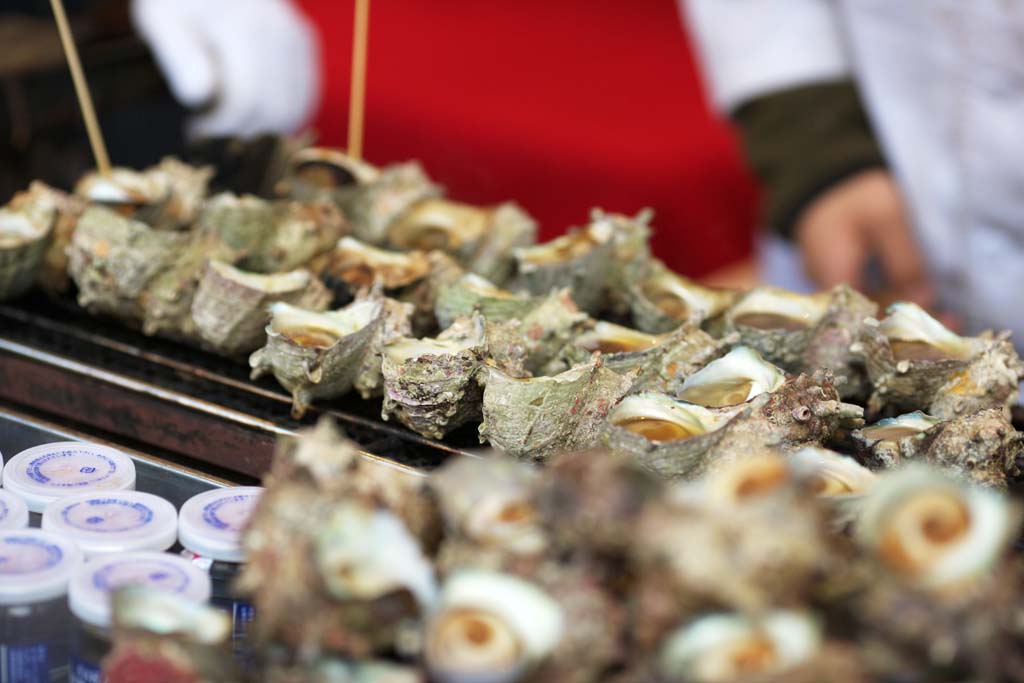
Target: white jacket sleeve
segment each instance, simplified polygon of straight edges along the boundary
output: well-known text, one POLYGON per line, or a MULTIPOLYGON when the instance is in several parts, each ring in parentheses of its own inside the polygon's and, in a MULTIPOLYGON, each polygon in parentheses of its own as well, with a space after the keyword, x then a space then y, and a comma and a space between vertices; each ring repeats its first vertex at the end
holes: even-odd
POLYGON ((849 64, 835 0, 678 0, 703 63, 706 83, 717 106, 728 111, 759 95, 804 84, 837 79, 847 76, 849 64))

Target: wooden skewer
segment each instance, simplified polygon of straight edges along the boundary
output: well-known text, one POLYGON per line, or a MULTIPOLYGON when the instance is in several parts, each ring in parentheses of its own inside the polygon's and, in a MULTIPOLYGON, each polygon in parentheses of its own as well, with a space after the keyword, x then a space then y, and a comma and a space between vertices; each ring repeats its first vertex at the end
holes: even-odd
POLYGON ((111 170, 109 158, 102 136, 89 90, 67 19, 62 0, 50 0, 55 17, 60 37, 70 70, 91 146, 97 166, 101 174, 109 175, 111 170))
POLYGON ((355 11, 350 98, 348 132, 348 154, 359 161, 362 157, 366 74, 369 8, 370 0, 355 0, 355 11))

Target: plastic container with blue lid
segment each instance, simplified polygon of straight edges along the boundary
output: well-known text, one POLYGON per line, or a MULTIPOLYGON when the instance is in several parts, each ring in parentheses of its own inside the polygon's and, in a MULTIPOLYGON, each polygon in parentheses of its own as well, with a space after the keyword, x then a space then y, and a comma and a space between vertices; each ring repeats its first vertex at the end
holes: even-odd
POLYGON ((10 459, 2 471, 3 487, 24 499, 32 513, 41 513, 49 503, 58 499, 84 492, 130 490, 135 488, 136 472, 131 458, 117 450, 103 445, 80 442, 58 442, 38 446, 22 451, 10 459))
POLYGON ((232 619, 236 656, 244 663, 249 654, 245 651, 245 641, 249 625, 254 618, 254 609, 248 601, 239 597, 232 588, 243 567, 245 553, 242 543, 242 534, 252 513, 264 491, 263 487, 229 487, 207 491, 192 497, 183 504, 179 516, 179 540, 184 549, 183 555, 187 557, 196 565, 208 571, 212 581, 212 594, 211 603, 229 613, 232 619))
POLYGON ((83 493, 56 500, 44 509, 41 528, 73 539, 79 545, 87 559, 108 554, 141 551, 162 551, 171 548, 177 540, 177 511, 171 503, 155 495, 136 491, 112 491, 83 493))
POLYGON ((192 497, 182 506, 179 516, 179 538, 182 546, 197 555, 221 562, 238 563, 244 562, 245 556, 241 541, 241 536, 250 516, 264 490, 262 487, 229 487, 206 491, 192 497))
POLYGON ((34 529, 0 531, 0 645, 0 674, 7 680, 28 683, 48 683, 52 680, 63 680, 67 673, 70 636, 67 594, 70 577, 82 564, 82 555, 72 540, 34 529))
POLYGON ((27 527, 29 523, 29 513, 27 505, 20 497, 8 491, 0 489, 0 531, 5 531, 22 529, 27 527))
POLYGON ((211 589, 210 579, 206 573, 179 555, 156 552, 137 552, 95 558, 80 567, 71 578, 69 593, 69 605, 74 618, 74 631, 70 664, 70 681, 101 681, 101 662, 111 648, 111 595, 119 588, 130 585, 141 585, 171 594, 185 601, 203 604, 209 600, 211 589))

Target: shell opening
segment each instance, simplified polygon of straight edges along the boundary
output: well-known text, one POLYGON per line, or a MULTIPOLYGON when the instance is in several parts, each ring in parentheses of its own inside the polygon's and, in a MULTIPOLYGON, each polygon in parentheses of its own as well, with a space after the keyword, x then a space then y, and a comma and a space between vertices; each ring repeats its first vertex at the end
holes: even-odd
POLYGON ((664 337, 644 333, 625 327, 602 321, 597 323, 592 331, 580 335, 576 341, 576 345, 588 351, 599 351, 605 354, 643 351, 651 348, 662 342, 664 337))
POLYGON ((608 240, 602 240, 592 234, 591 230, 582 230, 562 236, 543 244, 517 249, 516 253, 521 265, 528 267, 540 267, 577 260, 588 254, 596 247, 603 244, 608 240))
POLYGON ((301 290, 308 285, 312 276, 308 271, 302 269, 283 273, 266 274, 251 273, 240 270, 226 263, 218 261, 211 261, 210 265, 221 277, 241 284, 248 288, 273 294, 301 290))
POLYGON ((356 184, 364 184, 372 182, 378 174, 377 170, 368 164, 356 160, 339 150, 334 149, 311 147, 296 152, 291 159, 291 173, 305 182, 322 189, 333 189, 356 184))
POLYGON ((747 347, 737 347, 721 358, 713 361, 696 373, 686 379, 679 393, 680 398, 689 402, 709 407, 720 407, 743 403, 752 399, 761 394, 775 391, 785 383, 785 373, 774 365, 766 361, 755 351, 747 347))
POLYGON ((426 199, 417 204, 405 213, 389 231, 389 239, 396 246, 406 249, 419 249, 425 251, 436 249, 443 250, 454 250, 465 244, 477 241, 486 233, 489 221, 489 212, 472 206, 441 199, 426 199))
POLYGON ((270 306, 271 317, 270 328, 272 332, 283 335, 297 345, 310 348, 329 348, 344 337, 356 332, 372 322, 379 312, 380 303, 372 301, 360 301, 338 311, 322 313, 305 310, 280 301, 270 306))
POLYGON ((624 398, 609 415, 610 422, 616 426, 637 434, 655 443, 684 440, 708 433, 719 426, 719 418, 703 407, 676 401, 662 394, 642 393, 624 398))
POLYGON ((421 279, 429 274, 431 266, 425 254, 417 251, 404 253, 378 249, 350 237, 344 237, 338 243, 335 249, 330 255, 328 268, 331 274, 354 286, 361 287, 369 286, 379 281, 384 287, 392 289, 404 286, 421 279))
POLYGON ((682 321, 695 317, 708 318, 716 316, 724 311, 735 298, 735 294, 728 290, 722 290, 702 286, 672 271, 657 261, 654 271, 639 284, 640 293, 647 301, 671 319, 682 321))
POLYGON ((889 307, 887 316, 879 325, 879 329, 888 339, 895 360, 920 361, 965 360, 971 357, 973 353, 972 340, 955 334, 926 312, 916 304, 905 302, 898 302, 889 307))
POLYGON ((920 411, 881 420, 875 424, 862 429, 861 434, 869 444, 885 441, 897 441, 903 438, 917 435, 926 431, 942 421, 940 419, 925 414, 920 411))
POLYGON ((410 339, 398 341, 390 344, 384 348, 384 352, 388 359, 398 363, 425 356, 431 356, 454 355, 480 345, 480 340, 475 338, 442 340, 426 338, 424 339, 410 339))
POLYGON ((4 209, 0 209, 0 247, 9 247, 14 246, 37 239, 45 233, 44 229, 25 214, 4 209))
POLYGON ((810 295, 803 295, 769 287, 754 290, 748 294, 729 312, 729 316, 735 324, 762 330, 772 330, 795 331, 812 327, 819 322, 827 310, 829 304, 830 294, 826 292, 810 295))

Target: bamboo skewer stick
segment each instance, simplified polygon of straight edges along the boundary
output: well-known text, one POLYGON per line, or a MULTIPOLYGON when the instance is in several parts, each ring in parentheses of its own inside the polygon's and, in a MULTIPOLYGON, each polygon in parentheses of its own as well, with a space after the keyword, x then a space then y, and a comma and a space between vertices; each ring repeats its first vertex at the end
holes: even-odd
POLYGON ((348 154, 359 161, 362 157, 365 99, 366 70, 368 38, 369 0, 356 0, 354 28, 348 133, 348 154))
POLYGON ((96 163, 101 174, 109 175, 111 170, 109 158, 96 115, 92 100, 64 8, 62 0, 51 0, 51 4, 55 17, 60 37, 72 77, 75 89, 96 163))

